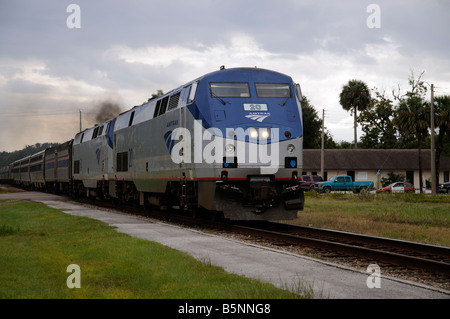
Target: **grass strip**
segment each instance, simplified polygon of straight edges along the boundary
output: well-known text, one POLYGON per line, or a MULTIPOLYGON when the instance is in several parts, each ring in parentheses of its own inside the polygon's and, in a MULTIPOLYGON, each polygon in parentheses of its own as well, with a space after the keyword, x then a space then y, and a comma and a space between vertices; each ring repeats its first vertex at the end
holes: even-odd
POLYGON ((72 299, 79 298, 159 298, 170 299, 191 298, 256 299, 299 298, 298 291, 292 292, 277 288, 270 284, 227 273, 222 268, 213 266, 209 263, 199 261, 188 255, 157 243, 138 239, 116 231, 111 227, 102 222, 87 218, 68 215, 39 203, 31 202, 23 202, 10 205, 0 205, 0 298, 40 298, 72 299), (80 288, 69 289, 67 283, 69 276, 76 275, 73 271, 67 272, 67 267, 73 263, 80 267, 80 288))
POLYGON ((305 208, 292 223, 322 228, 326 228, 403 240, 446 246, 450 246, 450 196, 446 195, 433 196, 424 194, 376 194, 366 193, 362 194, 344 193, 319 194, 315 192, 306 192, 305 208))

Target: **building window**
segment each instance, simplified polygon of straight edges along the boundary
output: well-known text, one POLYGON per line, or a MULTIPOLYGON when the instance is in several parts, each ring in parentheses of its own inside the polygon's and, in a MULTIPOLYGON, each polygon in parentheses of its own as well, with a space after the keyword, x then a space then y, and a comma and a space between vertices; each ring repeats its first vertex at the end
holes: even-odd
POLYGON ((357 176, 357 180, 368 180, 368 172, 358 172, 357 176))
POLYGON ((406 171, 406 181, 414 185, 415 184, 414 181, 414 171, 406 171))

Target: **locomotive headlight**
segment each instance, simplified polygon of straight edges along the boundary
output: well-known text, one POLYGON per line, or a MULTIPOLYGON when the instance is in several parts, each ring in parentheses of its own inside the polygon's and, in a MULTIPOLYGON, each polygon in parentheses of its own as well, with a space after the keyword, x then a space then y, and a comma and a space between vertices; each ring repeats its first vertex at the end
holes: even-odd
POLYGON ((227 144, 226 147, 226 152, 229 153, 234 153, 235 151, 235 146, 232 144, 227 144))
POLYGON ((257 129, 253 128, 249 128, 248 130, 248 134, 250 138, 255 139, 259 138, 258 137, 258 133, 257 129))
POLYGON ((295 150, 295 146, 293 144, 289 144, 287 147, 287 152, 289 153, 293 153, 295 150))
POLYGON ((259 132, 260 134, 260 138, 264 140, 266 140, 270 138, 270 129, 266 128, 260 128, 259 132))
POLYGON ((250 139, 255 139, 255 140, 259 138, 261 140, 267 140, 271 138, 271 129, 269 128, 248 128, 247 132, 250 139))

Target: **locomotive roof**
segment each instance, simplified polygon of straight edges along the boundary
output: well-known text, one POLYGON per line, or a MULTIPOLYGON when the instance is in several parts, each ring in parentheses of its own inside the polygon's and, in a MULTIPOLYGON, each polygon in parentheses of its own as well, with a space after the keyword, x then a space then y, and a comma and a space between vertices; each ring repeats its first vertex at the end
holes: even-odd
POLYGON ((261 68, 253 67, 255 68, 247 67, 236 67, 238 68, 234 68, 226 69, 225 68, 215 71, 211 72, 200 77, 193 81, 195 81, 200 80, 205 78, 219 76, 224 76, 238 72, 242 72, 250 74, 257 73, 269 73, 273 75, 277 75, 286 77, 290 77, 288 75, 275 71, 261 68))

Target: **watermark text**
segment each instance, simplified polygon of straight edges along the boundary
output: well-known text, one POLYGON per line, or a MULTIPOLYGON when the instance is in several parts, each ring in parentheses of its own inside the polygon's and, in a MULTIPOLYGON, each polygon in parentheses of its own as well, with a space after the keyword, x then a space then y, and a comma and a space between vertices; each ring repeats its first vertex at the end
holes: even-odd
POLYGON ((193 127, 193 132, 187 128, 181 127, 176 127, 173 131, 166 133, 166 144, 169 148, 172 161, 177 164, 184 163, 194 163, 199 164, 204 163, 211 164, 216 163, 223 164, 224 158, 238 158, 238 163, 255 164, 260 165, 261 172, 267 174, 272 173, 276 173, 279 167, 279 129, 263 127, 255 128, 226 128, 224 137, 221 130, 217 128, 213 128, 203 129, 202 121, 195 120, 193 127))
POLYGON ((71 273, 73 273, 72 274, 68 276, 66 283, 68 288, 72 289, 75 288, 81 288, 81 270, 79 265, 75 264, 72 264, 67 267, 66 272, 71 273))
POLYGON ((376 264, 370 264, 367 268, 366 273, 371 275, 366 280, 367 287, 371 289, 376 288, 381 288, 381 271, 380 267, 376 264))
POLYGON ((66 22, 67 27, 70 29, 74 29, 74 28, 78 29, 81 28, 81 9, 79 5, 77 4, 69 4, 71 5, 67 6, 66 12, 71 14, 67 17, 66 22))
POLYGON ((377 29, 381 28, 381 9, 379 5, 375 4, 370 4, 367 8, 366 12, 370 14, 366 20, 366 24, 369 29, 377 29))

